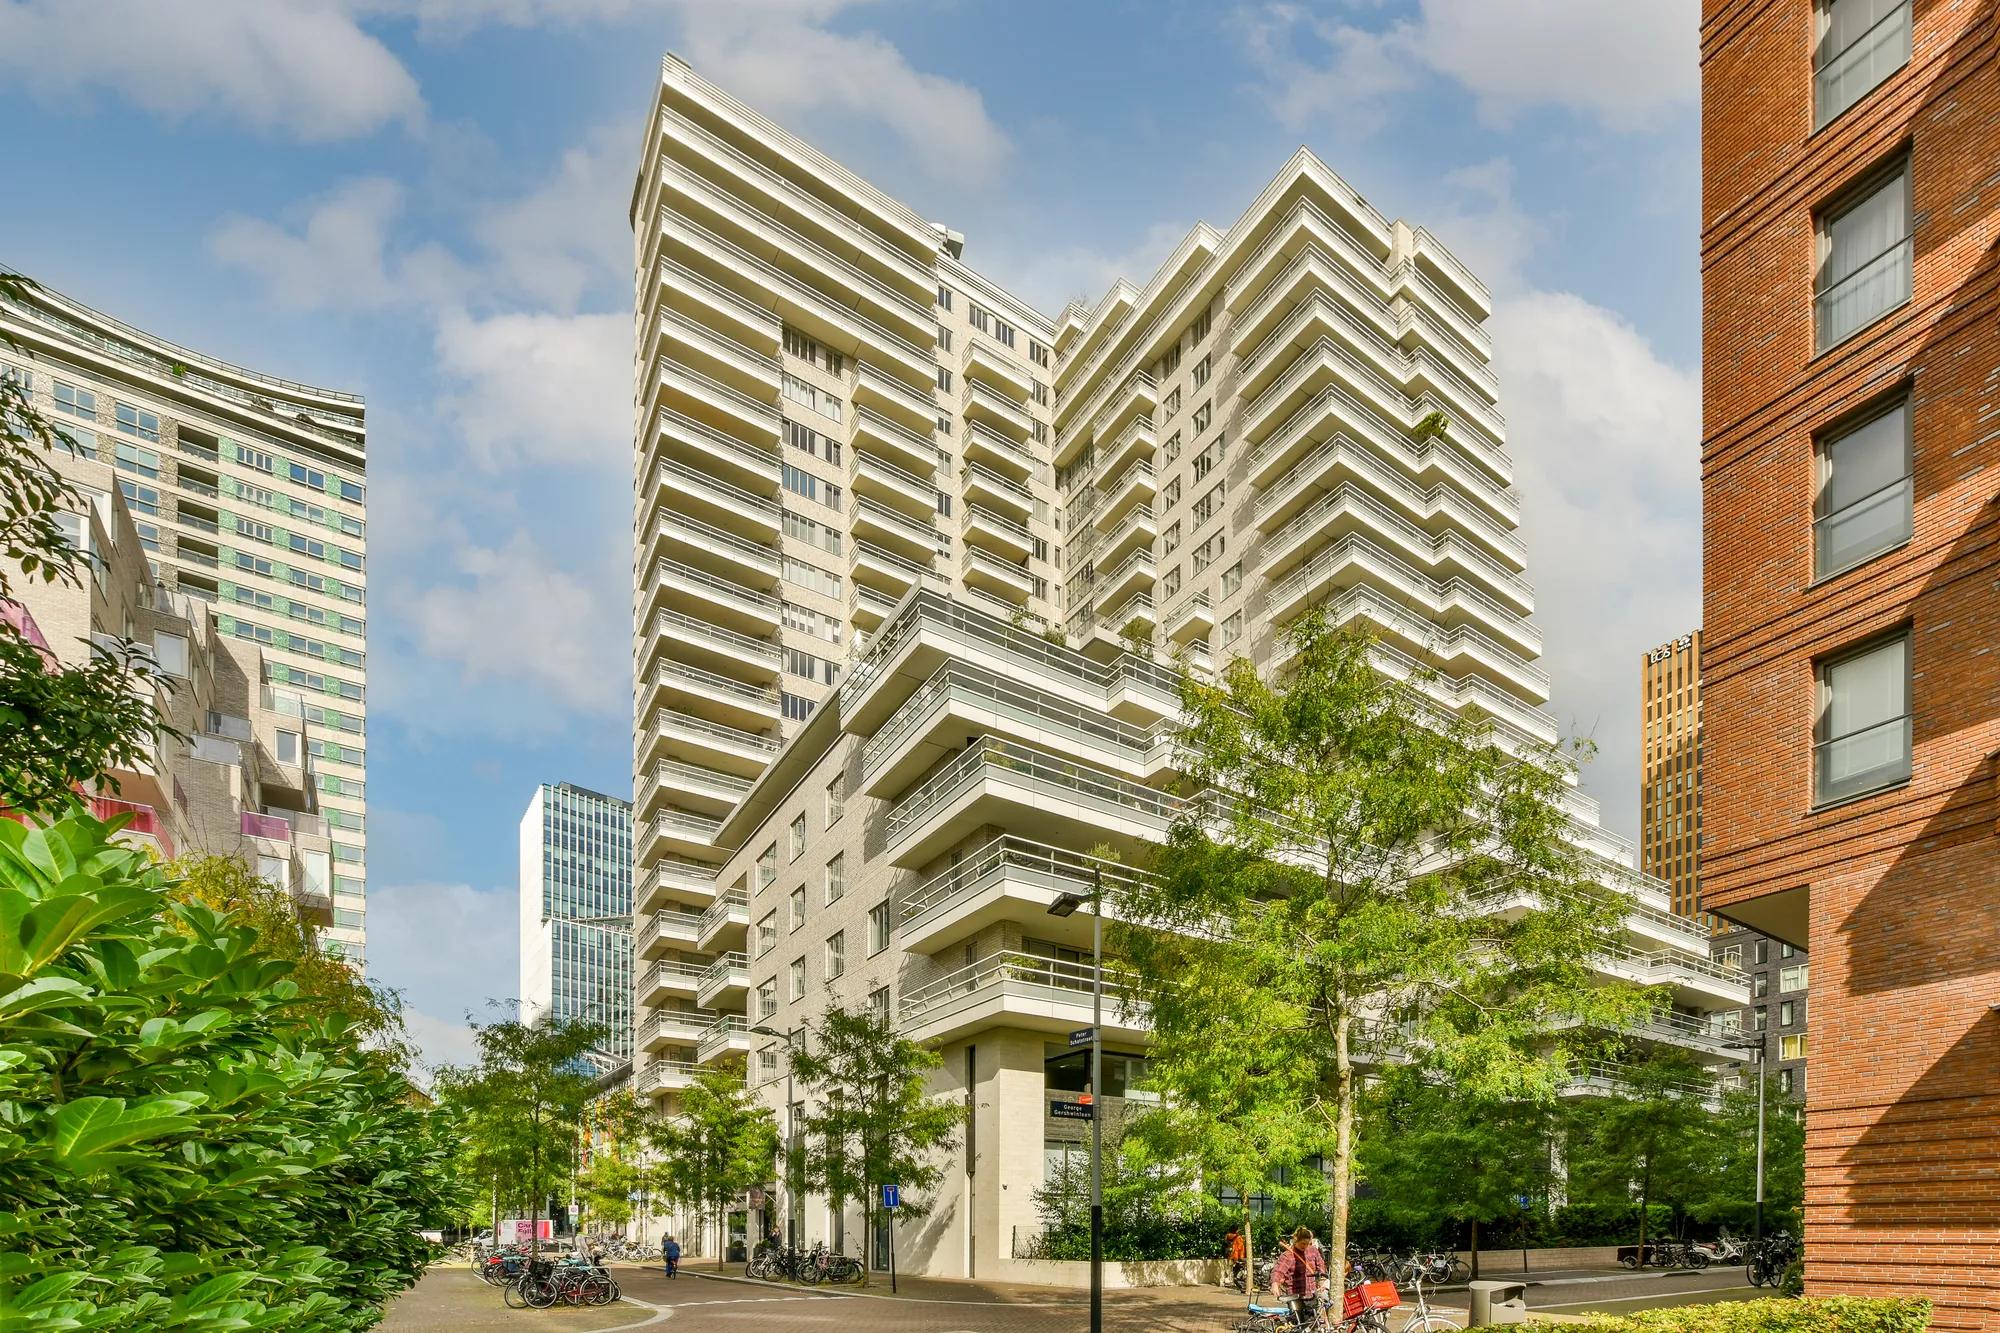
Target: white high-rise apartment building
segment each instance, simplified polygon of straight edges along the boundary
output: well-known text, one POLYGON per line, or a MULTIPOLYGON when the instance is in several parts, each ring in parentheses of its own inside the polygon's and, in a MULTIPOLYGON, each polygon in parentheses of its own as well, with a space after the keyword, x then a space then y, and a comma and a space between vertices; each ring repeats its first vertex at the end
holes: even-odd
POLYGON ((121 493, 159 590, 205 603, 216 633, 260 646, 262 679, 244 712, 264 710, 290 720, 267 737, 253 735, 243 715, 217 713, 199 721, 218 740, 269 748, 262 761, 303 770, 313 794, 312 837, 325 836, 331 849, 332 920, 325 939, 359 966, 365 961, 366 803, 366 443, 363 400, 354 394, 307 385, 235 366, 146 333, 44 288, 24 303, 0 302, 0 325, 17 343, 0 351, 11 372, 26 377, 36 405, 74 437, 80 453, 53 461, 88 496, 121 493))
MULTIPOLYGON (((1282 666, 1281 625, 1313 605, 1376 634, 1380 668, 1402 677, 1425 665, 1439 705, 1492 717, 1503 745, 1555 740, 1491 356, 1485 289, 1431 234, 1380 215, 1311 152, 1299 151, 1227 230, 1198 225, 1143 287, 1119 282, 1095 306, 1044 317, 962 263, 960 237, 895 202, 668 57, 632 202, 638 289, 635 594, 639 1086, 667 1107, 701 1063, 738 1058, 783 1117, 787 1049, 830 1004, 872 1008, 943 1054, 939 1091, 967 1099, 971 1118, 930 1218, 897 1238, 899 1261, 939 1275, 1031 1276, 1015 1247, 1040 1227, 1031 1195, 1087 1128, 1049 1109, 1082 1089, 1082 1067, 1063 1035, 1090 1022, 1089 920, 1048 915, 1057 893, 1089 883, 1099 844, 1140 851, 1169 827, 1176 652, 1198 671, 1238 655, 1282 666)), ((1580 793, 1572 795, 1576 837, 1631 896, 1627 946, 1602 961, 1606 976, 1671 986, 1676 1009, 1645 1034, 1720 1064, 1729 1057, 1706 1016, 1745 1002, 1743 979, 1718 965, 1580 793)), ((1113 996, 1101 1106, 1115 1118, 1145 1068, 1144 1010, 1113 996)), ((774 1216, 799 1236, 856 1247, 858 1219, 776 1191, 774 1216)))
POLYGON ((547 1019, 601 1023, 608 1031, 602 1047, 607 1066, 629 1061, 632 1055, 633 952, 631 806, 625 801, 568 783, 540 784, 519 824, 520 1018, 529 1024, 547 1019))

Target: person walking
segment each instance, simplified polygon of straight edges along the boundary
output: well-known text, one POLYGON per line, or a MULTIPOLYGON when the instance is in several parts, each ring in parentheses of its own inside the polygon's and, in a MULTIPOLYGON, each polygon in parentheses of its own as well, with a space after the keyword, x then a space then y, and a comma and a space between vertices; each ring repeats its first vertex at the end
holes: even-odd
POLYGON ((1245 1275, 1247 1259, 1247 1246, 1246 1241, 1238 1225, 1232 1223, 1225 1236, 1226 1256, 1230 1266, 1229 1286, 1233 1289, 1248 1291, 1245 1285, 1245 1275))
POLYGON ((1326 1262, 1309 1227, 1300 1226, 1294 1233, 1280 1255, 1272 1276, 1272 1293, 1289 1303, 1298 1326, 1303 1329, 1317 1326, 1319 1289, 1326 1276, 1326 1262))
POLYGON ((663 1264, 666 1276, 670 1279, 677 1277, 678 1264, 682 1253, 681 1247, 673 1236, 669 1235, 665 1238, 662 1248, 663 1264))

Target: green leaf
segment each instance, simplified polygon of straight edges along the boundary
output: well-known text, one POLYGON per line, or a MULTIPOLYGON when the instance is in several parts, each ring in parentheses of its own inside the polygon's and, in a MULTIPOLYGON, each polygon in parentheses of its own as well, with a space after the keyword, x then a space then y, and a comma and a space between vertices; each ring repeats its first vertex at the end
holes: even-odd
POLYGON ((193 1129, 197 1122, 183 1113, 200 1104, 200 1096, 161 1096, 147 1098, 128 1106, 123 1099, 97 1096, 86 1097, 64 1104, 56 1114, 52 1144, 57 1157, 76 1169, 89 1169, 79 1164, 119 1146, 193 1129))

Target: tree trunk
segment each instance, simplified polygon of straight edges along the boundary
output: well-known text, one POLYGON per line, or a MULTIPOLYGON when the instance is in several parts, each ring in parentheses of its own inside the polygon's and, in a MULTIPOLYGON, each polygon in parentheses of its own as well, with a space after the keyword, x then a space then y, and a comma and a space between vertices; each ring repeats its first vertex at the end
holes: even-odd
POLYGON ((1351 1018, 1346 1007, 1344 994, 1337 991, 1334 998, 1337 1006, 1334 1037, 1336 1068, 1335 1103, 1336 1111, 1330 1233, 1328 1247, 1329 1280, 1340 1290, 1345 1284, 1347 1238, 1352 1180, 1355 1086, 1349 1041, 1351 1018))
POLYGON ((1247 1182, 1238 1189, 1243 1208, 1243 1236, 1245 1258, 1244 1263, 1243 1288, 1247 1303, 1254 1289, 1256 1261, 1249 1188, 1247 1182))
POLYGON ((1480 1280, 1480 1267, 1479 1252, 1480 1248, 1479 1219, 1475 1216, 1470 1219, 1470 1280, 1480 1280))
POLYGON ((1652 1155, 1648 1151, 1642 1175, 1638 1233, 1638 1266, 1642 1268, 1646 1265, 1646 1242, 1652 1166, 1652 1155))

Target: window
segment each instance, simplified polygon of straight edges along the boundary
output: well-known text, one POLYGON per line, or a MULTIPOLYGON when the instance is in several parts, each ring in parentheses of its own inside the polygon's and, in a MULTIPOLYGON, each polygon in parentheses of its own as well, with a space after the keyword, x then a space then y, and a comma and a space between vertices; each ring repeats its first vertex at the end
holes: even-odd
POLYGON ((1902 397, 1892 406, 1823 440, 1816 451, 1819 474, 1814 523, 1814 577, 1827 577, 1909 541, 1913 525, 1909 402, 1902 397))
POLYGON ((1225 534, 1218 533, 1205 540, 1194 549, 1191 564, 1191 572, 1195 574, 1201 573, 1224 554, 1226 543, 1225 534))
POLYGON ((1791 944, 1780 942, 1780 959, 1789 959, 1795 956, 1796 950, 1791 944))
POLYGON ((1779 1021, 1781 1027, 1788 1027, 1794 1025, 1796 1018, 1796 1001, 1787 1000, 1781 1002, 1779 1008, 1780 1012, 1779 1021))
POLYGON ((1806 990, 1808 983, 1808 964, 1802 963, 1783 968, 1780 970, 1779 988, 1781 992, 1788 992, 1806 990))
POLYGON ((160 457, 157 451, 119 441, 116 445, 114 463, 119 469, 149 478, 158 478, 160 457))
POLYGON ((988 311, 976 303, 969 303, 968 312, 968 321, 976 329, 982 332, 989 332, 991 327, 991 317, 988 311))
POLYGON ((1761 971, 1753 976, 1752 992, 1753 998, 1764 998, 1769 992, 1770 973, 1761 971))
POLYGON ((1807 1059, 1807 1033, 1781 1035, 1779 1058, 1785 1060, 1807 1059))
POLYGON ((792 1002, 796 1002, 804 998, 806 991, 806 968, 804 956, 791 961, 788 968, 789 990, 789 997, 792 1002))
POLYGON ((1240 639, 1242 631, 1243 615, 1242 611, 1236 611, 1225 619, 1222 626, 1222 642, 1225 647, 1232 645, 1240 639))
POLYGON ((1816 799, 1824 804, 1908 780, 1911 770, 1911 736, 1909 694, 1910 642, 1907 631, 1821 665, 1819 676, 1819 714, 1816 726, 1816 799))
POLYGON ((98 437, 95 431, 78 426, 61 428, 61 434, 67 437, 74 455, 95 461, 99 456, 98 437))
POLYGON ((1158 365, 1157 378, 1164 379, 1173 374, 1181 363, 1182 353, 1181 347, 1177 343, 1164 353, 1158 365))
POLYGON ((1752 1027, 1754 1032, 1763 1032, 1768 1029, 1769 1011, 1768 1007, 1758 1006, 1752 1012, 1753 1023, 1752 1027))
POLYGON ((760 1082, 770 1082, 775 1080, 777 1076, 778 1056, 776 1046, 766 1046, 758 1052, 758 1067, 760 1082))
POLYGON ((1211 326, 1211 312, 1205 310, 1196 317, 1190 326, 1188 336, 1190 346, 1197 345, 1208 336, 1211 326))
POLYGON ((825 864, 825 903, 830 904, 838 901, 844 894, 844 853, 836 855, 825 864))
POLYGON ((774 949, 778 938, 778 930, 775 910, 765 914, 758 922, 756 933, 756 956, 760 958, 766 955, 774 949))
POLYGON ((1827 124, 1902 67, 1911 59, 1910 0, 1821 0, 1816 7, 1817 40, 1813 58, 1814 72, 1815 127, 1827 124))
POLYGON ((806 815, 800 812, 791 822, 789 830, 789 861, 796 861, 804 851, 806 839, 806 815))
POLYGON ((776 880, 777 846, 775 842, 766 847, 759 855, 756 868, 757 878, 757 891, 761 892, 776 880))
POLYGON ((1182 527, 1181 522, 1177 521, 1166 529, 1162 536, 1162 554, 1172 554, 1179 546, 1181 541, 1182 527))
POLYGON ((953 308, 953 292, 947 287, 940 285, 937 291, 936 305, 947 312, 953 308))
POLYGON ((54 385, 55 408, 63 413, 93 421, 96 414, 96 400, 94 392, 57 380, 54 385))
POLYGON ((1194 411, 1191 421, 1191 428, 1193 432, 1198 433, 1208 428, 1213 416, 1212 401, 1205 401, 1194 411))
POLYGON ((793 889, 788 898, 789 908, 788 920, 790 931, 797 931, 804 926, 806 918, 806 896, 804 886, 793 889))
POLYGON ((1161 600, 1172 599, 1180 590, 1182 579, 1182 571, 1180 566, 1176 565, 1165 573, 1161 580, 1161 600))
POLYGON ((844 931, 837 931, 827 939, 824 947, 825 959, 825 976, 830 982, 844 974, 844 958, 845 952, 844 931))
POLYGON ((1211 358, 1205 355, 1194 365, 1192 373, 1192 384, 1198 388, 1204 386, 1210 378, 1211 358))
POLYGON ((1225 493, 1225 483, 1218 483, 1194 503, 1191 522, 1197 527, 1218 512, 1225 493))
POLYGON ((1823 216, 1818 225, 1819 271, 1815 297, 1816 349, 1829 349, 1911 298, 1911 262, 1908 167, 1905 161, 1823 216))
POLYGON ((1162 508, 1170 508, 1179 502, 1182 492, 1182 478, 1176 477, 1163 488, 1162 495, 1162 508))
POLYGON ((1050 364, 1050 355, 1049 348, 1031 339, 1029 343, 1029 357, 1033 363, 1044 368, 1048 368, 1050 364))
POLYGON ((1166 419, 1171 419, 1174 414, 1178 412, 1182 399, 1182 391, 1177 387, 1167 395, 1163 403, 1163 414, 1166 419))
POLYGON ((116 403, 115 408, 115 417, 117 428, 122 433, 133 435, 153 443, 159 443, 159 421, 157 415, 123 403, 116 403))
POLYGON ((1790 1069, 1780 1069, 1777 1075, 1777 1085, 1780 1093, 1791 1094, 1801 1081, 1794 1078, 1794 1071, 1790 1069))
POLYGON ((837 822, 844 814, 845 780, 844 774, 837 774, 825 786, 825 822, 829 826, 837 822))
POLYGON ((880 952, 887 947, 891 931, 890 916, 890 903, 886 899, 870 908, 868 919, 868 951, 871 956, 880 952))
POLYGON ((301 733, 293 731, 281 729, 275 732, 275 750, 277 761, 284 764, 296 764, 300 762, 300 749, 301 733))
MULTIPOLYGON (((184 636, 164 631, 154 631, 154 658, 162 672, 185 679, 189 674, 188 641, 184 636)), ((279 736, 291 735, 296 749, 297 734, 280 732, 279 736)), ((295 757, 290 762, 297 762, 295 757)))
POLYGON ((1226 597, 1231 595, 1240 589, 1242 577, 1242 564, 1239 560, 1223 573, 1221 581, 1221 596, 1226 597))
POLYGON ((952 389, 952 372, 948 368, 941 366, 937 370, 936 382, 939 389, 948 392, 952 389))
POLYGON ((1760 938, 1755 942, 1754 953, 1755 964, 1762 966, 1770 961, 1770 940, 1760 938))
POLYGON ((780 690, 782 716, 789 721, 804 721, 810 717, 816 706, 816 701, 807 697, 780 690))
POLYGON ((1009 348, 1015 347, 1016 341, 1016 331, 1014 327, 996 318, 994 329, 994 335, 1001 344, 1009 348))
POLYGON ((778 1006, 776 978, 770 978, 759 984, 756 993, 756 1013, 760 1021, 770 1019, 776 1012, 778 1006))
POLYGON ((1180 432, 1175 432, 1165 443, 1161 448, 1162 468, 1169 467, 1178 459, 1181 448, 1181 436, 1180 432))
POLYGON ((878 1024, 885 1026, 890 1022, 890 995, 889 988, 885 986, 870 991, 867 998, 869 1015, 878 1024))
POLYGON ((1718 959, 1726 966, 1740 970, 1742 965, 1742 948, 1740 944, 1732 944, 1723 948, 1718 959))

